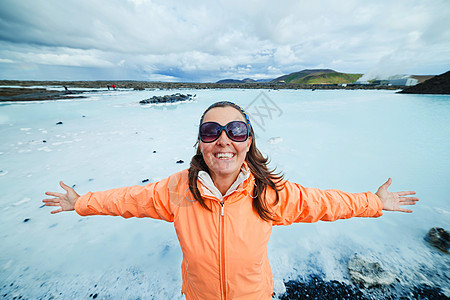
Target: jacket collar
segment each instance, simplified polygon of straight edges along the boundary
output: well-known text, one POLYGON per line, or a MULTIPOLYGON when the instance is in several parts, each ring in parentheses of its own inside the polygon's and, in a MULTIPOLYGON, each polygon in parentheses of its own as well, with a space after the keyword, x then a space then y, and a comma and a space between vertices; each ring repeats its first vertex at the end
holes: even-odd
POLYGON ((248 180, 251 176, 250 177, 251 173, 246 162, 245 161, 241 168, 239 175, 235 181, 230 187, 227 192, 223 196, 214 184, 210 174, 204 171, 199 171, 198 175, 198 179, 201 184, 202 194, 206 196, 211 196, 218 199, 219 201, 223 201, 223 199, 239 189, 241 187, 245 189, 248 185, 248 180))

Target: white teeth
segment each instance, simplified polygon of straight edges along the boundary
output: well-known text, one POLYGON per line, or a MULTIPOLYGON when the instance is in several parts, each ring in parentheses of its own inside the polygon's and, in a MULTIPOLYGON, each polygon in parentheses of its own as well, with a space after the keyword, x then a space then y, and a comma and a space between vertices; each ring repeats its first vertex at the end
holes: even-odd
POLYGON ((233 157, 235 155, 232 153, 217 153, 216 155, 215 153, 215 157, 216 157, 220 159, 229 159, 233 157))

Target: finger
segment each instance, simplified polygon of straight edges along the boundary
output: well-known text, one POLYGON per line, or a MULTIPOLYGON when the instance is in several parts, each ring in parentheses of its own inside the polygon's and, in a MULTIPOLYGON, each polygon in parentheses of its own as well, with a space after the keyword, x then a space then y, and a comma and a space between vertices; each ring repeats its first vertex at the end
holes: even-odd
POLYGON ((409 209, 407 209, 399 208, 397 211, 408 213, 412 213, 413 211, 409 209))
POLYGON ((419 201, 419 198, 415 197, 399 197, 399 199, 404 200, 410 200, 419 201))
POLYGON ((63 196, 64 194, 56 192, 46 192, 45 194, 50 196, 59 197, 63 196))
POLYGON ((58 203, 60 202, 56 199, 45 199, 43 200, 42 201, 42 202, 47 203, 58 203))
POLYGON ((51 214, 55 214, 63 211, 63 210, 61 207, 60 209, 52 211, 51 210, 51 214))
POLYGON ((50 198, 52 199, 48 198, 50 199, 44 199, 41 201, 45 203, 48 202, 54 202, 58 199, 56 198, 50 198))
POLYGON ((405 205, 405 203, 412 203, 413 205, 416 204, 417 201, 415 200, 402 200, 398 202, 400 205, 405 205))
POLYGON ((416 202, 401 202, 397 205, 416 205, 416 202))
POLYGON ((399 200, 402 201, 418 201, 420 200, 416 197, 400 197, 399 200))
POLYGON ((46 203, 45 206, 61 206, 60 203, 46 203))
POLYGON ((381 186, 381 188, 388 189, 392 182, 392 179, 389 177, 387 181, 381 186))
POLYGON ((417 193, 414 191, 403 191, 399 192, 397 192, 395 193, 399 196, 411 195, 415 195, 417 193))

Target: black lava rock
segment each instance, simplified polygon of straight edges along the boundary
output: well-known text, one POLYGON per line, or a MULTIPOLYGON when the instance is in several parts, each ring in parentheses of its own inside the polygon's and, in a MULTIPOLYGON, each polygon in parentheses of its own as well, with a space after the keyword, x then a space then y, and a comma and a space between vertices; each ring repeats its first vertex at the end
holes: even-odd
POLYGON ((388 287, 378 287, 364 288, 347 284, 339 281, 325 281, 315 274, 308 281, 304 282, 297 280, 292 280, 285 282, 286 292, 278 297, 281 300, 301 300, 305 299, 312 300, 326 300, 330 299, 337 300, 371 300, 375 299, 398 300, 414 299, 433 300, 450 300, 450 298, 443 293, 440 287, 431 287, 426 285, 408 286, 401 286, 396 288, 388 287))
POLYGON ((326 299, 344 299, 367 300, 366 299, 361 291, 349 285, 336 281, 324 281, 317 277, 313 277, 309 282, 289 281, 285 282, 286 292, 278 298, 281 300, 306 299, 315 299, 319 300, 326 299))
POLYGON ((154 96, 151 98, 142 100, 138 103, 143 104, 152 104, 171 103, 180 102, 184 101, 188 101, 193 99, 193 96, 189 94, 185 95, 184 94, 176 93, 176 94, 161 96, 154 96))
POLYGON ((27 218, 22 221, 25 223, 29 221, 31 220, 28 218, 27 218))
POLYGON ((149 179, 146 179, 142 180, 142 184, 143 183, 149 182, 149 179))
POLYGON ((450 94, 450 70, 448 72, 441 74, 414 86, 407 87, 399 93, 416 94, 450 94))
POLYGON ((427 234, 424 239, 431 245, 437 248, 445 253, 449 253, 450 251, 450 233, 444 229, 439 227, 435 227, 430 229, 430 230, 427 234))
POLYGON ((55 124, 57 125, 62 125, 64 123, 60 121, 55 124))
POLYGON ((445 296, 442 292, 440 288, 438 288, 430 287, 425 285, 421 285, 416 287, 415 287, 412 292, 413 296, 414 295, 413 299, 420 299, 437 300, 441 300, 450 299, 449 297, 445 296))
POLYGON ((175 163, 180 164, 184 163, 184 161, 183 160, 179 160, 175 163))

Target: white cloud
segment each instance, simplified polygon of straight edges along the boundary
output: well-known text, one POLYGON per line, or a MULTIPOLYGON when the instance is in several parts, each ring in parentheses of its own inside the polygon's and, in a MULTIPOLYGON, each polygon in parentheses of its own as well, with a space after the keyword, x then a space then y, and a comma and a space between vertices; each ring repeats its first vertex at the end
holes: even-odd
POLYGON ((301 59, 299 59, 289 45, 283 45, 285 46, 278 47, 275 52, 274 55, 274 60, 276 64, 283 65, 294 64, 301 63, 301 59))
POLYGON ((112 67, 113 65, 112 63, 88 54, 63 54, 41 53, 39 54, 32 54, 28 55, 27 59, 29 62, 33 62, 41 64, 56 65, 72 66, 83 67, 112 67))
POLYGON ((174 76, 165 75, 159 74, 150 74, 146 79, 150 81, 154 81, 171 82, 175 82, 180 80, 181 79, 174 76))
POLYGON ((33 47, 33 48, 26 51, 12 54, 18 61, 26 63, 32 63, 46 65, 74 66, 81 67, 104 67, 108 68, 114 66, 114 64, 103 58, 104 54, 103 52, 95 50, 87 50, 64 48, 33 47))
POLYGON ((0 63, 31 63, 51 65, 103 68, 116 68, 116 73, 134 74, 142 79, 152 74, 164 74, 184 79, 233 76, 262 76, 266 74, 281 74, 313 67, 339 68, 338 71, 363 73, 370 69, 383 68, 388 57, 395 65, 407 64, 404 70, 418 74, 427 69, 437 73, 450 68, 448 61, 450 45, 450 5, 447 0, 411 0, 364 2, 353 0, 343 2, 328 0, 312 2, 289 0, 281 2, 268 1, 240 1, 216 2, 161 0, 96 1, 80 0, 50 1, 3 0, 0 6, 0 63))

